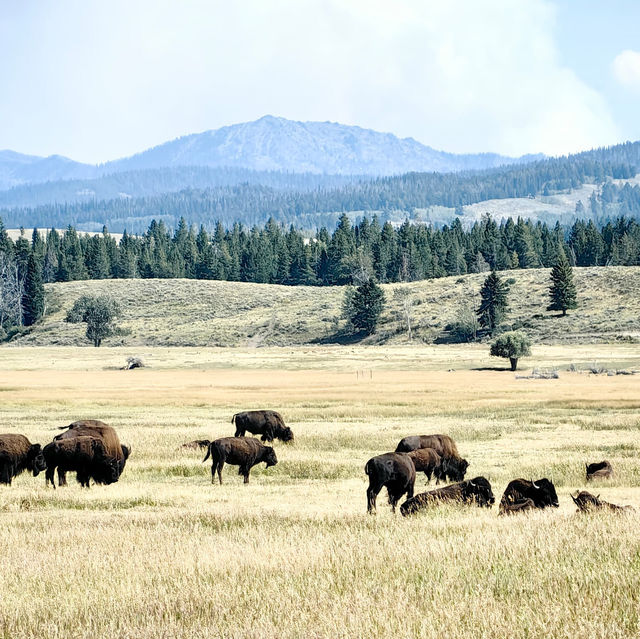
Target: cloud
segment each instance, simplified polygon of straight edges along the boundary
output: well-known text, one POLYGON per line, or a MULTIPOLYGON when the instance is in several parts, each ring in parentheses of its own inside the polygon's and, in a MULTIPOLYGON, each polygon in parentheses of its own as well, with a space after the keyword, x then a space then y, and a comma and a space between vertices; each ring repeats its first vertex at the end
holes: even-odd
POLYGON ((625 50, 616 56, 612 64, 612 68, 614 76, 619 83, 627 88, 640 92, 640 52, 629 50, 625 50))

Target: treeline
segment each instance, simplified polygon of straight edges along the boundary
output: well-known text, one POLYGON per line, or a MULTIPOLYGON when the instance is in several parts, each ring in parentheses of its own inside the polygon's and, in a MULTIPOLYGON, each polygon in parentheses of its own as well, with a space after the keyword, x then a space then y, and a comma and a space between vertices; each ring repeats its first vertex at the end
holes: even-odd
MULTIPOLYGON (((640 186, 617 187, 610 179, 628 179, 634 176, 640 163, 640 141, 565 157, 471 173, 412 173, 400 176, 358 181, 331 188, 325 185, 311 190, 285 189, 250 182, 204 189, 192 188, 178 192, 144 197, 52 204, 32 208, 6 209, 1 214, 9 226, 89 226, 101 221, 113 229, 142 233, 153 219, 163 221, 174 228, 181 216, 212 230, 217 220, 228 226, 237 221, 250 226, 263 224, 269 219, 307 229, 333 226, 342 212, 377 213, 382 223, 391 217, 412 217, 417 210, 439 205, 460 211, 460 207, 491 199, 515 198, 549 194, 578 187, 585 183, 599 184, 608 195, 600 213, 606 216, 640 216, 640 186)), ((582 216, 592 215, 583 204, 582 216)))

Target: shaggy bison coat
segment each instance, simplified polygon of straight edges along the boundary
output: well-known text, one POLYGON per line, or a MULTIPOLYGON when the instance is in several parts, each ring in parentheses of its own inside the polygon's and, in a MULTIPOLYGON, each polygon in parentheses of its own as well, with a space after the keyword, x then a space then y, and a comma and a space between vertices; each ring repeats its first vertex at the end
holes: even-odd
POLYGON ((633 510, 630 506, 621 506, 604 501, 599 499, 599 494, 597 497, 586 491, 579 491, 576 496, 570 495, 578 508, 577 512, 588 513, 597 510, 609 510, 619 512, 633 510))
POLYGON ((408 497, 413 496, 416 473, 414 463, 408 454, 390 452, 371 458, 366 464, 364 469, 369 479, 369 486, 367 490, 367 511, 371 513, 376 511, 376 499, 383 486, 387 488, 389 502, 394 513, 398 502, 406 492, 408 497))
POLYGON ((434 450, 442 457, 442 472, 440 477, 436 477, 438 484, 440 479, 446 479, 447 477, 452 481, 458 482, 462 481, 469 465, 468 461, 461 458, 458 452, 456 444, 450 436, 442 434, 433 434, 435 435, 409 436, 402 439, 398 444, 395 452, 409 452, 425 448, 430 448, 434 450))
MULTIPOLYGON (((67 430, 54 438, 55 441, 82 436, 86 436, 93 437, 102 441, 107 456, 115 458, 118 462, 119 476, 122 474, 127 460, 130 454, 130 448, 121 444, 115 429, 101 421, 97 420, 80 420, 61 428, 67 430)), ((66 470, 58 473, 59 481, 59 485, 66 485, 66 470)))
POLYGON ((558 507, 559 505, 557 494, 553 483, 544 477, 543 479, 532 481, 521 479, 516 479, 511 481, 506 488, 501 500, 500 507, 500 513, 505 512, 519 502, 530 499, 534 502, 536 508, 541 509, 549 506, 558 507))
POLYGON ((256 410, 237 413, 232 416, 231 423, 236 426, 235 437, 243 437, 247 431, 256 435, 261 434, 261 441, 266 441, 271 442, 277 438, 284 442, 292 441, 294 437, 290 428, 286 426, 282 417, 278 412, 271 410, 256 410))
POLYGON ((407 516, 432 505, 444 502, 456 502, 466 504, 475 504, 481 507, 491 507, 495 502, 495 500, 490 483, 485 477, 477 477, 473 479, 457 483, 431 491, 422 493, 408 499, 401 506, 400 511, 403 516, 407 516))
POLYGON ((609 479, 613 477, 613 470, 611 464, 606 460, 601 461, 603 462, 589 464, 585 464, 586 468, 586 480, 591 481, 595 479, 609 479))
POLYGON ((444 479, 441 456, 432 448, 421 448, 407 453, 412 460, 414 464, 416 472, 424 472, 430 483, 432 475, 435 475, 436 479, 444 479))
POLYGON ((44 447, 43 452, 47 464, 46 477, 46 483, 52 485, 55 490, 54 473, 57 467, 59 477, 68 471, 76 471, 78 481, 82 487, 89 487, 90 479, 102 484, 110 484, 118 481, 119 475, 119 465, 116 459, 107 455, 103 442, 99 439, 87 436, 80 436, 76 438, 66 438, 58 441, 54 441, 44 447))
POLYGON ((18 434, 4 434, 0 436, 0 483, 11 485, 12 479, 21 473, 25 470, 31 471, 34 477, 46 469, 46 464, 40 444, 31 444, 29 440, 24 435, 18 434))
POLYGON ((536 509, 536 506, 533 500, 529 498, 525 498, 517 501, 509 502, 501 502, 499 515, 511 515, 536 509))
POLYGON ((211 442, 203 462, 211 456, 212 462, 212 483, 215 483, 215 473, 218 472, 219 483, 222 484, 222 470, 225 463, 239 466, 238 474, 243 475, 245 484, 249 483, 249 474, 252 467, 262 462, 266 464, 267 468, 277 464, 277 458, 273 448, 262 444, 255 438, 245 437, 228 437, 218 439, 211 442))

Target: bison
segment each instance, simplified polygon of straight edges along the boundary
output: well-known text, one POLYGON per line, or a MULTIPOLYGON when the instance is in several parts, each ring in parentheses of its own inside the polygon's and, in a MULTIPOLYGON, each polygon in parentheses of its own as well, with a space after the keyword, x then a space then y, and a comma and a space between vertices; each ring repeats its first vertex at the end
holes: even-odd
POLYGON ((621 506, 604 501, 599 499, 599 494, 597 497, 586 491, 579 491, 574 498, 573 494, 571 497, 578 508, 577 512, 588 513, 597 510, 605 509, 617 512, 633 510, 631 506, 621 506))
MULTIPOLYGON (((131 449, 121 444, 114 428, 98 420, 79 420, 59 429, 68 429, 54 438, 54 442, 69 438, 75 438, 81 436, 90 436, 101 440, 104 446, 107 456, 115 458, 118 462, 119 476, 122 474, 127 460, 130 455, 131 449)), ((66 471, 58 472, 59 485, 66 485, 66 471)))
POLYGON ((243 437, 247 431, 255 435, 260 434, 263 442, 267 441, 271 442, 276 438, 284 442, 288 442, 293 441, 294 436, 290 428, 285 426, 283 418, 278 412, 271 410, 253 410, 234 414, 230 422, 236 426, 235 437, 243 437))
POLYGON ((182 444, 180 448, 189 449, 193 449, 193 450, 197 449, 208 448, 211 442, 209 439, 205 439, 203 440, 195 440, 182 444))
POLYGON ((510 515, 528 511, 536 508, 535 502, 529 498, 525 498, 520 500, 511 502, 501 502, 499 515, 510 515))
POLYGON ((47 464, 46 477, 46 485, 50 483, 55 490, 54 473, 56 468, 58 469, 59 485, 66 485, 66 477, 62 482, 59 478, 69 471, 76 471, 77 479, 81 486, 89 488, 90 479, 101 484, 109 484, 117 482, 119 478, 119 464, 116 458, 108 456, 102 440, 87 436, 80 436, 76 438, 67 438, 49 443, 44 447, 43 452, 47 464))
POLYGON ((428 506, 448 501, 466 504, 475 504, 480 507, 492 507, 495 501, 490 482, 484 477, 480 477, 457 483, 441 488, 419 494, 406 500, 400 507, 401 515, 406 516, 412 514, 428 506))
POLYGON ((597 463, 585 464, 586 468, 586 480, 589 481, 596 479, 609 479, 613 477, 613 470, 611 464, 606 459, 601 462, 597 463))
POLYGON ((212 462, 212 483, 215 483, 215 474, 217 470, 220 485, 222 482, 222 470, 225 463, 239 466, 238 474, 243 475, 245 484, 249 484, 249 474, 252 467, 264 461, 267 468, 277 464, 277 457, 273 448, 262 444, 255 438, 245 437, 228 437, 215 440, 210 443, 203 463, 211 456, 212 462))
POLYGON ((421 448, 407 453, 412 460, 414 464, 416 472, 424 472, 430 483, 432 475, 435 475, 436 479, 444 479, 441 456, 432 448, 421 448))
POLYGON ((364 470, 369 479, 369 486, 367 490, 367 512, 375 513, 377 496, 383 487, 387 486, 388 499, 394 513, 397 503, 406 492, 408 497, 413 496, 416 473, 414 463, 408 454, 390 452, 371 458, 366 464, 364 470))
POLYGON ((447 478, 452 481, 459 482, 463 480, 469 464, 467 460, 461 458, 458 452, 457 447, 454 441, 450 436, 442 434, 433 434, 435 435, 408 436, 402 439, 398 444, 395 452, 409 452, 424 448, 432 448, 443 458, 441 476, 436 478, 436 484, 441 479, 445 480, 447 478))
POLYGON ((534 503, 536 508, 542 509, 548 506, 558 507, 559 505, 557 494, 553 483, 547 479, 545 478, 536 481, 521 479, 516 479, 511 481, 507 486, 502 497, 500 505, 500 514, 504 514, 508 510, 514 505, 527 499, 531 499, 534 503))
POLYGON ((40 444, 31 444, 25 435, 18 434, 4 434, 0 436, 0 483, 11 485, 12 479, 21 473, 25 470, 31 471, 34 477, 46 469, 46 463, 40 444))

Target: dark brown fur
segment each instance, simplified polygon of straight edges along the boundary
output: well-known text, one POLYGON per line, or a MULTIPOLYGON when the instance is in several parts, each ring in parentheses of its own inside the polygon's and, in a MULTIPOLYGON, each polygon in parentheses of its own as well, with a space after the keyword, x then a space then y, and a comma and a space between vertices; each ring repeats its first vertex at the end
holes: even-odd
POLYGON ((444 502, 457 502, 465 504, 475 504, 482 507, 490 507, 496 502, 489 481, 483 477, 477 477, 473 479, 457 483, 431 491, 421 493, 403 503, 400 510, 403 516, 415 513, 425 507, 444 502))
POLYGON ((0 436, 0 483, 11 485, 12 479, 25 470, 30 470, 35 477, 42 471, 46 469, 46 464, 40 444, 31 444, 25 435, 18 434, 4 434, 0 436))
POLYGON ((573 494, 571 497, 578 508, 577 512, 588 513, 597 510, 609 510, 619 512, 633 510, 630 506, 619 506, 599 499, 599 494, 597 497, 585 491, 579 491, 574 498, 573 494))
POLYGON ((591 481, 595 479, 609 479, 613 477, 613 470, 611 464, 606 460, 601 461, 603 462, 589 464, 585 464, 586 468, 586 480, 591 481))
POLYGON ((412 497, 413 495, 416 472, 413 461, 406 453, 390 453, 372 457, 366 464, 364 469, 369 479, 369 486, 367 490, 367 511, 375 514, 377 496, 383 487, 387 486, 388 498, 394 514, 397 503, 406 492, 408 497, 412 497))
POLYGON ((222 470, 225 463, 239 466, 238 474, 243 475, 245 484, 249 483, 249 474, 252 467, 261 462, 265 462, 267 467, 277 464, 277 458, 273 448, 262 444, 257 439, 249 437, 228 437, 218 439, 211 442, 203 462, 211 456, 212 462, 212 483, 215 483, 215 474, 217 470, 220 485, 222 482, 222 470))
POLYGON ((441 471, 436 478, 438 484, 441 479, 446 480, 447 476, 450 480, 458 482, 463 480, 468 466, 468 462, 460 457, 455 441, 449 436, 444 434, 436 434, 432 435, 408 436, 402 439, 398 444, 395 452, 408 452, 428 448, 432 449, 442 457, 442 466, 441 471))
POLYGON ((257 410, 253 411, 247 411, 234 414, 230 422, 236 426, 235 437, 242 437, 247 432, 261 435, 261 441, 266 441, 271 442, 277 438, 284 442, 289 442, 294 440, 293 433, 290 428, 286 426, 282 417, 278 412, 271 410, 257 410))
POLYGON ((506 501, 501 503, 500 508, 499 515, 509 515, 536 509, 535 502, 529 498, 524 498, 517 501, 506 501))
POLYGON ((210 440, 206 439, 204 440, 196 440, 182 444, 180 448, 193 449, 197 449, 208 448, 211 442, 210 440))
POLYGON ((442 457, 432 448, 422 448, 408 452, 408 454, 414 464, 416 472, 424 472, 424 473, 430 483, 432 475, 435 475, 437 479, 441 479, 442 457))

